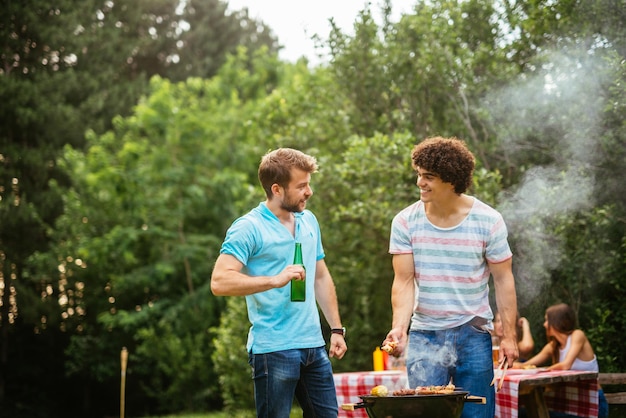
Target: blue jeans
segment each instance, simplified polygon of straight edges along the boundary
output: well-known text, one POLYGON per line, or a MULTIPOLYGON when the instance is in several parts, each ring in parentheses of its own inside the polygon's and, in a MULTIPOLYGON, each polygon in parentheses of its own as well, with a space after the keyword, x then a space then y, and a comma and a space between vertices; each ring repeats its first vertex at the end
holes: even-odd
POLYGON ((252 367, 257 418, 288 418, 293 404, 294 395, 302 409, 304 418, 336 418, 338 414, 338 407, 331 363, 324 347, 305 349, 295 349, 262 354, 249 353, 249 363, 252 367))
POLYGON ((456 387, 473 395, 486 397, 486 405, 482 404, 466 403, 463 409, 462 418, 493 418, 495 414, 495 389, 490 384, 493 378, 493 369, 491 337, 488 331, 469 324, 446 330, 430 331, 410 331, 406 363, 410 387, 448 384, 452 380, 456 387))

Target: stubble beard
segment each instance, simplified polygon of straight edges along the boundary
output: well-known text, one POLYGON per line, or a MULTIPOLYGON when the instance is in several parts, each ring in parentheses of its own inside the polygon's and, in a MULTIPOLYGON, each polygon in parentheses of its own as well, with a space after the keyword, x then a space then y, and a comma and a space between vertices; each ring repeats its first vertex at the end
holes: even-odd
POLYGON ((303 212, 306 207, 306 202, 305 200, 303 205, 300 201, 297 201, 297 203, 291 202, 286 202, 282 201, 281 208, 286 211, 297 213, 303 212))

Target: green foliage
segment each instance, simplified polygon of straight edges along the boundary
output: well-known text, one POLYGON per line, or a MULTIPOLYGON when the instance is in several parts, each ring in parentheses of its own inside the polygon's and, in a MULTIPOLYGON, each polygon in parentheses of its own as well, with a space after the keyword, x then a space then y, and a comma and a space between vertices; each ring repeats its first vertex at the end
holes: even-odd
POLYGON ((207 259, 214 260, 225 231, 231 221, 260 196, 260 191, 250 194, 251 180, 255 182, 258 154, 250 155, 247 136, 231 127, 235 125, 243 126, 256 97, 265 97, 263 91, 279 80, 274 58, 261 53, 251 61, 245 53, 229 63, 213 80, 190 79, 185 83, 174 84, 156 77, 151 82, 152 94, 138 104, 132 117, 115 119, 115 130, 100 136, 92 132, 88 136, 90 147, 86 153, 68 147, 61 165, 75 177, 74 187, 66 196, 66 212, 59 219, 54 234, 58 245, 54 247, 58 259, 79 260, 62 263, 68 279, 66 286, 73 294, 72 303, 64 307, 67 317, 63 325, 77 331, 66 354, 78 359, 86 358, 88 354, 100 360, 91 364, 85 361, 78 362, 67 372, 105 382, 114 376, 101 371, 114 371, 116 358, 110 358, 111 346, 97 343, 105 335, 128 347, 135 364, 134 375, 143 383, 138 387, 144 395, 157 401, 158 408, 164 412, 180 409, 192 410, 221 405, 222 397, 207 346, 213 337, 205 331, 217 324, 224 300, 208 296, 211 264, 207 259), (90 310, 75 313, 72 307, 77 304, 88 306, 90 310), (250 78, 245 92, 240 89, 244 77, 250 78), (239 77, 229 77, 236 70, 239 77))
MULTIPOLYGON (((26 3, 3 1, 0 33, 5 40, 0 58, 0 120, 0 272, 4 282, 0 312, 1 347, 0 404, 8 416, 18 412, 5 407, 5 395, 13 392, 21 366, 13 360, 23 358, 17 335, 33 332, 68 349, 68 383, 44 389, 68 417, 74 412, 63 403, 61 391, 74 392, 69 381, 75 378, 98 384, 111 377, 119 344, 127 343, 122 336, 97 324, 96 315, 109 309, 133 309, 134 304, 153 303, 161 291, 176 299, 195 289, 207 273, 192 263, 204 259, 209 246, 214 252, 230 213, 237 210, 229 194, 247 194, 246 189, 232 189, 245 183, 245 175, 216 168, 212 173, 190 173, 207 161, 201 152, 184 161, 156 154, 143 166, 136 165, 142 154, 151 151, 152 135, 170 134, 169 143, 181 140, 174 131, 165 128, 173 119, 156 108, 152 116, 163 119, 148 121, 149 136, 135 135, 142 127, 124 118, 148 90, 148 78, 157 74, 174 80, 214 76, 237 46, 246 46, 250 54, 263 46, 262 55, 276 58, 277 42, 266 25, 249 17, 247 11, 226 10, 227 4, 221 1, 123 0, 113 2, 100 0, 46 2, 38 0, 26 3), (93 149, 85 162, 82 152, 87 130, 93 149), (161 179, 155 174, 160 166, 181 163, 180 170, 165 170, 161 179), (204 223, 213 225, 215 235, 199 233, 204 223), (67 144, 68 162, 56 163, 67 144), (204 190, 208 188, 216 191, 207 197, 216 204, 206 204, 204 190), (153 187, 140 193, 148 176, 153 187), (56 341, 57 332, 72 334, 56 341), (130 289, 122 294, 112 289, 130 289), (75 180, 76 189, 68 189, 75 180)), ((57 355, 51 362, 44 353, 33 352, 26 361, 45 370, 61 368, 64 358, 57 355)), ((83 385, 82 400, 75 402, 77 411, 84 405, 106 414, 101 405, 88 401, 90 385, 83 385)), ((189 127, 189 136, 210 133, 197 128, 203 121, 179 117, 178 121, 189 127)), ((37 403, 31 393, 23 398, 54 416, 56 406, 46 402, 37 403)), ((231 151, 218 161, 228 164, 231 151)), ((10 408, 20 404, 20 399, 11 399, 10 408)), ((44 351, 44 343, 32 347, 44 351)), ((32 392, 44 390, 32 384, 32 392)), ((228 119, 232 115, 216 112, 228 119)))
POLYGON ((115 341, 124 343, 140 365, 135 367, 135 376, 146 376, 141 391, 157 400, 162 411, 170 411, 177 408, 199 409, 222 402, 206 349, 210 336, 203 331, 219 321, 220 301, 207 297, 211 264, 205 260, 215 258, 224 232, 242 201, 248 201, 247 172, 233 169, 252 165, 243 142, 237 138, 238 147, 232 148, 233 138, 225 135, 243 102, 226 95, 224 100, 203 100, 224 87, 234 92, 237 86, 222 85, 219 77, 212 81, 190 80, 188 84, 175 85, 155 77, 151 85, 155 92, 138 105, 133 116, 115 120, 116 130, 100 136, 89 134, 90 147, 87 153, 68 148, 61 166, 72 172, 76 182, 71 193, 66 194, 66 212, 59 219, 54 235, 59 245, 54 249, 60 259, 81 260, 64 264, 67 292, 73 292, 72 303, 62 307, 68 317, 63 324, 77 332, 67 354, 76 358, 98 358, 97 363, 80 362, 68 372, 104 381, 113 377, 98 370, 116 370, 109 345, 97 345, 103 335, 116 335, 115 341), (75 304, 88 306, 90 310, 75 312, 75 304))
MULTIPOLYGON (((174 81, 183 81, 191 75, 203 78, 209 78, 216 74, 225 64, 229 55, 236 53, 237 48, 243 46, 249 51, 259 51, 263 54, 268 54, 275 57, 279 47, 278 42, 271 30, 266 24, 250 17, 247 10, 227 10, 228 3, 221 0, 189 0, 183 3, 184 7, 177 23, 166 33, 172 44, 170 55, 179 58, 176 62, 166 60, 163 75, 174 81), (189 25, 189 29, 180 31, 182 21, 189 25), (171 34, 180 33, 178 40, 171 34)), ((177 8, 181 2, 174 2, 177 8)))
POLYGON ((317 215, 321 225, 327 263, 336 283, 343 323, 348 327, 348 354, 343 360, 332 363, 336 370, 367 370, 372 368, 372 350, 382 342, 391 323, 390 293, 393 276, 390 257, 387 253, 389 234, 392 217, 401 209, 416 200, 417 194, 413 172, 410 165, 410 151, 415 140, 410 134, 396 133, 393 137, 379 134, 369 138, 354 136, 346 140, 346 149, 342 154, 325 156, 320 159, 320 175, 311 179, 315 193, 310 202, 310 207, 317 215))
POLYGON ((495 12, 491 1, 418 3, 412 14, 404 15, 396 25, 389 21, 391 10, 390 4, 385 10, 385 23, 381 29, 377 27, 368 8, 364 10, 355 24, 355 36, 348 36, 335 27, 331 33, 330 42, 333 59, 331 67, 340 84, 345 87, 346 94, 354 109, 351 115, 356 134, 369 136, 373 132, 410 132, 418 139, 435 135, 456 136, 467 140, 488 169, 491 161, 485 157, 493 145, 493 138, 484 123, 478 101, 488 86, 500 84, 510 76, 511 70, 502 51, 498 46, 500 30, 495 23, 495 12))
POLYGON ((472 189, 469 191, 472 193, 478 198, 489 205, 495 207, 497 203, 499 194, 502 189, 502 174, 497 170, 489 171, 479 165, 475 169, 473 180, 472 178, 472 189))
POLYGON ((203 315, 207 304, 196 300, 192 309, 183 309, 183 303, 174 310, 188 321, 182 321, 179 316, 160 320, 157 324, 139 329, 135 335, 139 342, 136 355, 130 358, 135 361, 136 374, 146 376, 146 380, 141 382, 141 386, 149 397, 160 400, 160 410, 168 412, 184 410, 190 411, 205 410, 220 404, 221 400, 221 392, 219 386, 214 383, 217 377, 211 363, 210 352, 205 348, 211 345, 210 337, 202 323, 187 323, 198 317, 208 318, 212 315, 203 315))
MULTIPOLYGON (((619 350, 626 312, 623 308, 626 254, 626 205, 620 173, 624 170, 626 133, 623 121, 626 71, 621 10, 609 13, 611 2, 493 2, 488 0, 417 2, 413 11, 394 24, 386 2, 384 24, 378 28, 368 8, 359 15, 352 36, 334 27, 330 35, 332 62, 311 70, 303 60, 295 65, 280 63, 265 26, 252 24, 238 32, 236 26, 248 19, 246 12, 225 16, 223 2, 187 2, 181 16, 172 11, 178 1, 95 2, 60 2, 57 12, 40 2, 25 8, 12 1, 9 25, 1 28, 13 54, 3 54, 0 91, 12 100, 0 103, 2 152, 0 159, 0 247, 3 278, 12 277, 19 304, 20 332, 60 346, 49 352, 65 352, 65 382, 85 382, 105 397, 98 412, 115 415, 120 348, 129 347, 129 390, 135 415, 226 407, 230 415, 247 416, 253 408, 252 385, 245 347, 248 324, 243 298, 217 298, 210 294, 209 278, 225 232, 230 223, 263 198, 255 173, 262 153, 279 146, 296 147, 317 156, 321 169, 311 180, 315 193, 309 204, 320 220, 328 266, 335 279, 343 322, 349 328, 347 356, 332 362, 336 371, 371 369, 371 352, 383 339, 391 323, 390 291, 393 274, 387 248, 391 220, 398 211, 419 198, 409 158, 413 144, 432 134, 465 138, 478 159, 472 194, 501 210, 509 227, 521 313, 529 318, 538 344, 545 307, 563 300, 573 305, 605 371, 624 371, 626 366, 619 350), (177 31, 181 18, 190 22, 190 30, 177 31)), ((7 335, 9 292, 3 292, 2 335, 7 335)), ((15 356, 22 347, 13 347, 9 358, 36 359, 39 355, 15 356)), ((23 370, 36 377, 36 367, 30 362, 23 370)))
POLYGON ((213 344, 214 350, 211 357, 215 365, 215 371, 218 376, 225 407, 227 411, 234 412, 240 409, 254 409, 254 392, 251 371, 245 347, 250 324, 247 320, 246 304, 244 297, 229 297, 226 302, 226 308, 223 313, 218 327, 211 330, 216 335, 213 344))

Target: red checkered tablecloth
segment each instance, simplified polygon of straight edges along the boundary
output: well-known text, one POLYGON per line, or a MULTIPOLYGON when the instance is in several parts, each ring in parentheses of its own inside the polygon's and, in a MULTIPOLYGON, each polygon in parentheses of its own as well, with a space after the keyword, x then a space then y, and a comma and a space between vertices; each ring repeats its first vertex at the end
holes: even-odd
MULTIPOLYGON (((562 412, 579 417, 598 417, 598 384, 597 377, 583 380, 564 382, 552 384, 544 394, 548 408, 554 411, 562 412)), ((534 374, 507 374, 502 387, 496 396, 496 418, 518 418, 519 392, 520 382, 543 379, 548 377, 567 376, 574 376, 582 372, 567 370, 569 371, 541 371, 534 374)))
POLYGON ((339 408, 339 417, 368 417, 365 408, 356 409, 355 411, 345 411, 340 408, 342 404, 357 403, 361 401, 360 395, 368 395, 373 387, 379 385, 385 385, 391 392, 395 390, 407 388, 408 386, 406 371, 402 370, 387 370, 383 371, 371 371, 340 373, 334 374, 334 378, 339 408))

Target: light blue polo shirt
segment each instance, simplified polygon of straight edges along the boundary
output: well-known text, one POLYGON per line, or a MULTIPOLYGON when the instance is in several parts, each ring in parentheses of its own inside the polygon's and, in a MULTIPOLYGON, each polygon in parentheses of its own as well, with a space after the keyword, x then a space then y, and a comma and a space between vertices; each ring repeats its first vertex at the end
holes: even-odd
POLYGON ((245 215, 235 220, 227 232, 220 253, 232 255, 244 265, 242 273, 252 276, 270 276, 278 274, 287 266, 293 263, 295 242, 302 242, 303 259, 306 270, 306 302, 290 302, 290 282, 286 286, 246 296, 248 317, 252 325, 248 335, 247 350, 256 354, 292 349, 320 347, 326 345, 321 332, 320 318, 315 299, 314 281, 317 261, 324 258, 320 229, 316 217, 308 210, 295 214, 296 219, 295 238, 267 207, 264 201, 245 215))

